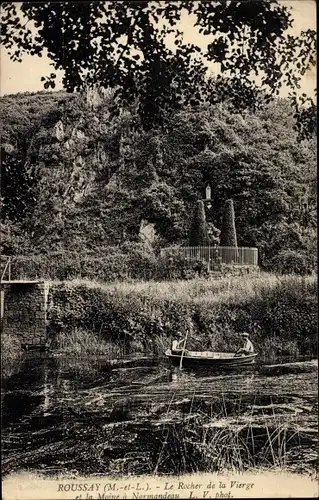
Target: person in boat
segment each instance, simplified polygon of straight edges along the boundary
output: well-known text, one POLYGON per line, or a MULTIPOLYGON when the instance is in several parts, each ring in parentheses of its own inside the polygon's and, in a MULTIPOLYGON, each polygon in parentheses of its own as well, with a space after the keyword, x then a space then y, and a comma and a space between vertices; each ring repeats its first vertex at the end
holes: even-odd
POLYGON ((244 343, 243 347, 239 349, 236 353, 237 354, 245 355, 249 355, 254 353, 254 347, 249 337, 249 333, 245 332, 244 332, 240 334, 244 341, 244 343))
POLYGON ((183 350, 184 346, 184 342, 186 337, 183 337, 182 334, 178 334, 178 339, 174 339, 172 343, 172 347, 171 350, 173 354, 181 354, 183 350))

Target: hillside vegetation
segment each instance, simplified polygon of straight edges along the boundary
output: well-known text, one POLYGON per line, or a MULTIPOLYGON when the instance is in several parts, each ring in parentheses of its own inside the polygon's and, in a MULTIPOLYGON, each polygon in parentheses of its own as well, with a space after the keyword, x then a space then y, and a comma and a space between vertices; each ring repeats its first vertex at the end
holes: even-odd
POLYGON ((142 220, 153 223, 156 231, 156 247, 188 243, 190 227, 197 200, 205 198, 205 182, 210 182, 212 189, 211 207, 206 210, 206 220, 221 228, 224 202, 230 198, 234 201, 238 246, 258 246, 262 265, 271 267, 271 263, 294 252, 307 261, 307 266, 314 269, 316 249, 316 155, 315 138, 298 142, 291 106, 282 98, 255 112, 237 112, 227 104, 188 106, 171 114, 164 128, 143 129, 134 105, 121 111, 117 117, 110 113, 113 100, 111 91, 94 107, 79 94, 41 92, 6 96, 1 99, 2 155, 1 207, 2 211, 2 253, 11 255, 41 253, 56 251, 92 252, 104 255, 108 246, 126 242, 137 242, 142 220))

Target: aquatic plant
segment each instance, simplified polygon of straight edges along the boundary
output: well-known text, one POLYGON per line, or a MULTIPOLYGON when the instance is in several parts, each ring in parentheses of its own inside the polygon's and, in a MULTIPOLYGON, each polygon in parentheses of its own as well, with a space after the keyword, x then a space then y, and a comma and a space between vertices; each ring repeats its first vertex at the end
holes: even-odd
POLYGON ((23 352, 22 348, 21 343, 18 337, 12 334, 1 334, 1 373, 3 377, 10 375, 14 370, 17 363, 22 356, 23 352))
POLYGON ((94 332, 88 331, 81 328, 75 328, 71 331, 64 331, 59 333, 56 340, 56 346, 60 352, 66 355, 73 355, 77 357, 92 355, 101 355, 109 359, 113 359, 119 357, 121 353, 121 348, 113 343, 107 342, 101 336, 94 332))
POLYGON ((162 429, 162 442, 157 451, 153 473, 168 473, 180 474, 192 472, 243 472, 254 469, 273 468, 286 470, 306 467, 310 470, 314 468, 314 454, 309 452, 315 441, 308 449, 308 459, 303 461, 304 457, 300 454, 299 461, 294 460, 295 453, 299 448, 302 437, 303 430, 294 415, 288 418, 281 413, 277 413, 276 404, 271 403, 267 406, 256 404, 250 405, 250 411, 246 403, 242 403, 241 396, 235 401, 228 401, 223 394, 218 401, 220 409, 216 408, 216 402, 209 412, 207 405, 205 411, 194 404, 194 393, 187 412, 171 412, 172 400, 168 401, 166 417, 167 422, 162 429), (271 413, 264 413, 264 407, 271 413), (230 414, 228 408, 230 404, 231 410, 230 414))
MULTIPOLYGON (((111 476, 125 474, 181 474, 193 472, 243 472, 249 470, 293 470, 313 473, 316 468, 317 450, 316 375, 267 381, 251 377, 252 386, 248 387, 249 377, 210 377, 199 384, 195 377, 182 372, 175 389, 162 379, 158 386, 153 377, 162 376, 161 370, 117 370, 110 372, 106 366, 92 374, 81 371, 81 365, 75 355, 71 361, 74 371, 66 358, 59 357, 51 372, 57 386, 51 402, 54 409, 54 426, 47 426, 52 420, 52 414, 38 426, 32 428, 32 442, 27 445, 30 432, 22 424, 6 427, 5 442, 7 447, 3 462, 3 475, 23 469, 32 472, 38 470, 48 476, 59 472, 69 477, 74 474, 111 476), (22 438, 21 448, 16 449, 16 440, 22 438), (13 443, 8 454, 8 442, 12 437, 13 443), (68 438, 61 441, 61 435, 68 438)), ((34 408, 26 408, 35 415, 34 408)))

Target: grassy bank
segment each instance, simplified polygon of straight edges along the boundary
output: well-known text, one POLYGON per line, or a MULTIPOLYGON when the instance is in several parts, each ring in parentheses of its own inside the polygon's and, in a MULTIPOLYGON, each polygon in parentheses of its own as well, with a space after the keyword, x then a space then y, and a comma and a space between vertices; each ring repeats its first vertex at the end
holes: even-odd
POLYGON ((101 349, 102 342, 113 345, 125 352, 148 351, 155 354, 162 354, 178 331, 184 333, 189 330, 189 339, 187 345, 188 349, 233 350, 238 347, 238 337, 235 332, 249 331, 259 353, 269 358, 279 355, 315 355, 317 351, 317 283, 315 277, 280 276, 262 274, 258 276, 235 277, 212 280, 196 279, 187 281, 118 283, 106 284, 76 280, 51 284, 51 306, 49 312, 50 331, 69 340, 64 342, 63 346, 76 352, 78 344, 82 345, 81 350, 90 352, 101 349), (73 336, 75 331, 86 337, 85 342, 73 336))

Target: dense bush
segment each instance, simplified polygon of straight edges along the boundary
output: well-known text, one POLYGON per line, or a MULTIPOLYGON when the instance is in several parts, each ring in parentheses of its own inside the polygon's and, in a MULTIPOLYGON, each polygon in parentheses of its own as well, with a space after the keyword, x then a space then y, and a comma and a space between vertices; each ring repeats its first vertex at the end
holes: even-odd
POLYGON ((274 257, 269 261, 267 268, 275 272, 283 274, 289 274, 293 273, 301 275, 305 275, 310 274, 314 269, 314 263, 312 259, 304 252, 300 252, 293 250, 283 250, 274 257))
MULTIPOLYGON (((215 275, 224 276, 230 276, 243 275, 256 269, 251 266, 242 266, 221 263, 217 258, 211 262, 209 270, 206 261, 201 259, 189 260, 183 255, 183 251, 179 251, 179 247, 171 247, 165 254, 159 255, 139 243, 125 243, 120 247, 105 247, 98 253, 84 254, 73 252, 54 252, 47 254, 12 257, 11 272, 11 279, 42 279, 53 280, 86 279, 103 282, 109 282, 131 280, 167 280, 180 279, 189 280, 198 276, 209 277, 209 271, 215 275)), ((310 274, 315 267, 314 258, 303 252, 289 251, 283 251, 266 263, 266 269, 281 274, 293 274, 305 275, 310 274)), ((8 257, 2 256, 1 263, 1 273, 2 273, 8 257)))
POLYGON ((69 252, 54 252, 50 254, 23 256, 14 257, 12 261, 12 279, 21 279, 25 278, 32 279, 40 278, 41 279, 64 280, 78 278, 83 278, 101 281, 109 281, 124 280, 129 278, 136 279, 148 279, 155 276, 156 261, 153 253, 144 251, 141 245, 130 245, 123 246, 123 248, 115 247, 108 247, 97 255, 82 255, 81 253, 69 252))
POLYGON ((122 245, 121 250, 123 252, 127 255, 127 272, 130 278, 137 279, 151 279, 155 277, 157 262, 156 257, 153 251, 145 246, 141 243, 131 243, 127 242, 122 245))
POLYGON ((207 276, 207 263, 204 261, 199 259, 194 261, 190 261, 184 257, 181 253, 177 252, 173 252, 167 255, 162 256, 157 259, 156 275, 154 276, 158 279, 162 280, 183 279, 187 280, 195 278, 197 276, 207 276))
POLYGON ((287 277, 275 280, 255 277, 246 281, 242 278, 228 278, 218 282, 197 279, 190 282, 165 283, 101 285, 91 286, 68 284, 54 285, 51 290, 51 305, 49 313, 50 327, 52 332, 73 330, 79 328, 97 332, 107 341, 126 345, 127 350, 136 351, 136 346, 156 352, 162 353, 179 331, 183 332, 190 331, 187 347, 195 349, 234 350, 240 342, 236 332, 249 331, 257 350, 261 356, 269 357, 280 353, 293 354, 315 354, 317 343, 317 284, 313 278, 308 279, 287 277))
MULTIPOLYGON (((174 252, 167 256, 157 256, 150 250, 145 249, 142 244, 134 243, 126 243, 120 247, 107 247, 98 255, 83 255, 73 252, 56 252, 46 255, 37 255, 13 257, 12 264, 12 279, 37 279, 66 280, 78 278, 106 282, 122 281, 131 279, 148 280, 156 279, 160 280, 173 279, 191 279, 199 275, 207 276, 207 263, 201 260, 189 261, 178 252, 174 252)), ((6 259, 2 259, 1 266, 5 266, 6 259)))

